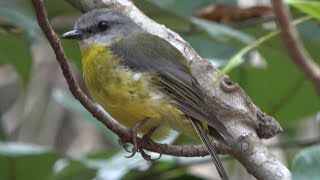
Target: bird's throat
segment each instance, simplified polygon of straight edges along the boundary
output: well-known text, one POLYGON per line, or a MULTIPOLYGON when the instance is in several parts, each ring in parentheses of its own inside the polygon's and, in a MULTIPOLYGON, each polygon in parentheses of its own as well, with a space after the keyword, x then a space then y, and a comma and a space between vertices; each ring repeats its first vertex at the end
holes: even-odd
MULTIPOLYGON (((92 44, 94 45, 83 47, 81 47, 82 59, 84 60, 82 61, 87 61, 91 59, 95 59, 96 56, 103 51, 105 51, 109 48, 107 47, 96 44, 92 44)), ((84 62, 82 62, 84 63, 86 62, 84 62)))

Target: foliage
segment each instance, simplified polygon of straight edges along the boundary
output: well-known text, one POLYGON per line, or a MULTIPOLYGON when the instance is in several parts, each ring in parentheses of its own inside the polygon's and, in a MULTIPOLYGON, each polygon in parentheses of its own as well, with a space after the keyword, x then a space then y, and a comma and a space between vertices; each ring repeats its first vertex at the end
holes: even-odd
POLYGON ((31 65, 32 61, 30 53, 30 47, 31 43, 35 40, 36 34, 40 34, 40 30, 37 25, 35 20, 24 13, 20 12, 21 11, 16 11, 10 7, 5 6, 0 4, 0 17, 5 17, 4 24, 8 31, 14 31, 12 32, 0 32, 0 64, 9 64, 15 67, 15 68, 20 75, 22 81, 25 85, 27 84, 31 74, 31 65), (15 28, 18 28, 18 32, 14 32, 15 28))
POLYGON ((319 15, 320 7, 320 3, 316 1, 308 0, 287 0, 287 2, 291 4, 294 7, 301 10, 302 11, 315 17, 316 18, 320 19, 320 13, 319 15))

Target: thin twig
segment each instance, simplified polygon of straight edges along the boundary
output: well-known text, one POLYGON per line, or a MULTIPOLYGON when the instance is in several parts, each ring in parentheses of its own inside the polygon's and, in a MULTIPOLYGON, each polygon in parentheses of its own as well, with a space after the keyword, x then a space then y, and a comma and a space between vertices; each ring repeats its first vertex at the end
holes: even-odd
MULTIPOLYGON (((49 41, 56 55, 56 58, 62 70, 70 90, 74 97, 79 100, 82 105, 98 120, 120 137, 124 138, 129 141, 132 141, 132 134, 128 130, 123 128, 116 123, 112 118, 108 116, 98 109, 88 97, 83 93, 73 75, 67 59, 65 54, 62 48, 60 41, 58 37, 51 27, 47 18, 45 10, 43 3, 43 0, 32 0, 36 13, 38 23, 45 35, 49 41)), ((193 146, 183 146, 163 144, 159 144, 148 141, 138 138, 138 143, 141 148, 157 153, 171 155, 175 156, 194 157, 204 156, 208 155, 208 151, 206 150, 205 146, 201 145, 193 146)), ((218 153, 227 153, 228 149, 219 146, 215 146, 218 153)))
POLYGON ((272 4, 277 21, 281 30, 281 37, 283 42, 286 47, 291 58, 301 71, 303 71, 313 84, 316 91, 320 96, 320 67, 312 59, 303 46, 296 31, 290 23, 292 19, 289 11, 287 6, 284 4, 283 0, 271 0, 272 4))

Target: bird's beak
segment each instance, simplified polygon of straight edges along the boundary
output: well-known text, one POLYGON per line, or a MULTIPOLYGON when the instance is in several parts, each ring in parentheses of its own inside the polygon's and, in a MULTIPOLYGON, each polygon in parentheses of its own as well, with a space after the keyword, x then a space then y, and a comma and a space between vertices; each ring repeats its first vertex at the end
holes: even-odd
POLYGON ((83 31, 77 30, 70 30, 72 31, 65 32, 62 36, 62 38, 67 39, 81 39, 83 37, 84 33, 83 31))

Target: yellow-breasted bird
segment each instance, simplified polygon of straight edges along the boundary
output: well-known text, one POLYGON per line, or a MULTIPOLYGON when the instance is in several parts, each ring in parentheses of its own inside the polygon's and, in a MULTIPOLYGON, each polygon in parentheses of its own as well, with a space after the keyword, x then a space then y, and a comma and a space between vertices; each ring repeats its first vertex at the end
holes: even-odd
MULTIPOLYGON (((164 138, 169 132, 171 128, 181 133, 194 137, 198 135, 204 143, 208 150, 213 160, 220 175, 224 179, 228 179, 225 171, 208 136, 212 136, 223 141, 225 136, 230 136, 226 128, 211 109, 206 101, 207 97, 204 91, 192 74, 190 66, 185 58, 176 48, 166 41, 156 36, 147 33, 128 17, 120 13, 107 9, 98 9, 85 14, 76 22, 74 30, 64 33, 62 37, 68 39, 77 39, 81 48, 84 80, 93 99, 97 101, 105 110, 121 124, 129 128, 136 128, 138 131, 155 139, 160 138, 164 138)), ((137 151, 137 146, 132 149, 137 151)))

